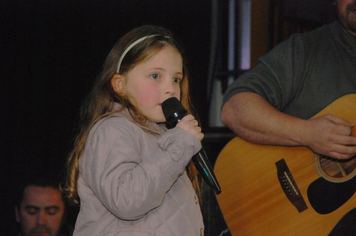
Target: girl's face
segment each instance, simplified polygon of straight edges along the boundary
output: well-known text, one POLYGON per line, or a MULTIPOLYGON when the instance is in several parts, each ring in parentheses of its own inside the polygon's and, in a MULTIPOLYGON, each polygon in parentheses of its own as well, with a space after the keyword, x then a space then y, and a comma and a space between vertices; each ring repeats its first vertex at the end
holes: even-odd
POLYGON ((124 92, 131 103, 138 108, 141 113, 150 120, 156 123, 161 123, 166 121, 162 110, 161 105, 165 100, 171 97, 175 97, 180 101, 180 84, 183 77, 182 67, 183 69, 182 58, 179 52, 171 46, 167 46, 148 59, 140 63, 127 73, 126 76, 124 88, 124 92))

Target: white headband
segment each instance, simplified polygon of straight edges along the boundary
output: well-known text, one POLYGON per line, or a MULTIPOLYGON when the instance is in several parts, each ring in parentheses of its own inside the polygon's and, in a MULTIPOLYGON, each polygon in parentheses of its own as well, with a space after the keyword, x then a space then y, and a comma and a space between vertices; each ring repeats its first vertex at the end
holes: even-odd
POLYGON ((149 38, 154 37, 159 35, 149 35, 147 36, 143 36, 145 37, 140 38, 129 45, 122 54, 119 60, 117 67, 116 73, 119 73, 119 69, 120 71, 121 64, 125 56, 129 51, 130 50, 136 45, 146 39, 149 38))

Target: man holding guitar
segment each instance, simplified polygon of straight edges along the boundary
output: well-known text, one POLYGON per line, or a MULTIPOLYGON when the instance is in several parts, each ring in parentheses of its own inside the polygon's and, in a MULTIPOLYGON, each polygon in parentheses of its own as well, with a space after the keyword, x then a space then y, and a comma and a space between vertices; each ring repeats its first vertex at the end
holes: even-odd
MULTIPOLYGON (((294 148, 299 147, 304 147, 316 154, 337 161, 348 162, 355 159, 356 149, 356 140, 354 128, 356 113, 356 101, 355 96, 346 98, 351 107, 346 107, 342 110, 341 104, 336 104, 324 112, 320 112, 342 97, 349 96, 356 93, 356 0, 335 0, 335 4, 338 20, 306 34, 295 34, 260 59, 257 66, 242 75, 229 86, 224 96, 224 103, 221 114, 221 121, 233 131, 241 139, 248 142, 242 145, 268 145, 294 148), (343 115, 344 110, 351 114, 343 115)), ((348 181, 355 179, 355 166, 354 161, 348 165, 348 181)), ((355 196, 350 196, 347 202, 353 201, 350 206, 337 216, 345 215, 356 206, 355 196)), ((246 153, 241 157, 233 157, 238 162, 239 160, 253 158, 246 153)), ((236 233, 243 236, 244 232, 239 231, 246 222, 239 224, 236 233)), ((309 211, 313 211, 305 192, 304 196, 309 211)), ((321 220, 327 226, 335 225, 338 222, 321 220)), ((219 169, 215 169, 219 181, 223 181, 219 174, 219 169)), ((310 159, 300 158, 300 163, 310 159)), ((219 155, 217 163, 219 168, 219 159, 224 159, 219 155)), ((278 236, 278 231, 269 234, 278 236)), ((297 186, 299 181, 294 176, 297 186)), ((346 182, 345 178, 338 182, 346 182)), ((252 233, 246 233, 245 235, 255 235, 252 233)), ((236 195, 241 194, 238 189, 236 195)), ((300 226, 294 222, 296 228, 300 226)), ((289 165, 290 172, 294 173, 289 165)), ((239 184, 244 182, 243 177, 239 184)), ((221 187, 225 190, 230 187, 221 187)), ((266 232, 261 235, 270 235, 266 232)), ((238 218, 239 214, 232 217, 238 218)), ((233 153, 239 153, 238 149, 233 153)), ((310 232, 306 230, 301 232, 310 232)))

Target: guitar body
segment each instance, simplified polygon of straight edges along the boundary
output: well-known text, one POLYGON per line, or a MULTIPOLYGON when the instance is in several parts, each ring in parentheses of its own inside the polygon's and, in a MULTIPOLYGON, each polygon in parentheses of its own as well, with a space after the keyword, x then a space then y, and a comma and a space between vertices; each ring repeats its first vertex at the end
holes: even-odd
MULTIPOLYGON (((250 143, 236 137, 225 146, 219 155, 214 168, 215 174, 220 184, 222 191, 217 197, 218 203, 227 224, 232 235, 271 235, 275 236, 280 235, 301 235, 305 236, 312 235, 328 235, 343 217, 356 206, 355 181, 355 158, 353 158, 348 171, 340 180, 336 177, 325 175, 318 167, 318 163, 325 159, 313 153, 310 149, 303 147, 291 147, 258 145, 250 143), (308 194, 313 195, 313 201, 320 196, 321 202, 330 202, 328 190, 329 186, 319 188, 313 188, 318 179, 331 185, 332 189, 336 186, 342 188, 346 186, 349 196, 341 196, 341 203, 332 209, 328 209, 324 212, 316 211, 311 204, 308 194), (283 187, 277 168, 277 163, 283 159, 289 170, 281 173, 291 172, 285 179, 294 183, 290 189, 295 196, 304 201, 305 206, 299 209, 294 205, 283 187)), ((339 98, 321 111, 315 117, 327 114, 332 114, 342 117, 350 122, 356 124, 356 94, 351 94, 339 98)), ((338 189, 332 196, 331 202, 343 193, 338 189)), ((320 203, 322 211, 325 209, 320 203)), ((355 128, 352 134, 355 135, 355 128)))

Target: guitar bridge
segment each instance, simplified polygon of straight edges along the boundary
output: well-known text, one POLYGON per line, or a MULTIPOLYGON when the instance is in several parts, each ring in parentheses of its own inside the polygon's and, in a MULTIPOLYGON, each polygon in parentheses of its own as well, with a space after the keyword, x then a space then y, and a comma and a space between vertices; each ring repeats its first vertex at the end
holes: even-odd
POLYGON ((277 173, 280 184, 286 196, 289 200, 297 209, 299 213, 307 209, 308 208, 302 195, 290 172, 288 167, 284 159, 282 159, 275 163, 277 168, 277 173))

